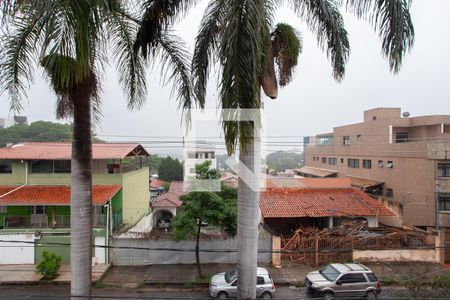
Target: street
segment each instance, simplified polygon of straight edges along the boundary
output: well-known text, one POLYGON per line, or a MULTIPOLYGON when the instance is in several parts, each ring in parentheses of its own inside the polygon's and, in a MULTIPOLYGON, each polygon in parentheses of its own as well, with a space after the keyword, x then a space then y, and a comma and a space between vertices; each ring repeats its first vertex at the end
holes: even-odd
MULTIPOLYGON (((203 288, 195 290, 191 289, 183 289, 179 288, 175 289, 151 288, 132 289, 122 288, 95 288, 93 291, 94 299, 102 300, 105 299, 191 299, 210 299, 207 288, 203 288)), ((69 286, 55 285, 35 285, 31 286, 0 286, 0 299, 14 300, 31 299, 69 299, 69 286)), ((273 299, 312 299, 307 293, 304 288, 288 287, 278 287, 273 299)), ((389 299, 396 298, 392 288, 383 291, 378 299, 389 299)))

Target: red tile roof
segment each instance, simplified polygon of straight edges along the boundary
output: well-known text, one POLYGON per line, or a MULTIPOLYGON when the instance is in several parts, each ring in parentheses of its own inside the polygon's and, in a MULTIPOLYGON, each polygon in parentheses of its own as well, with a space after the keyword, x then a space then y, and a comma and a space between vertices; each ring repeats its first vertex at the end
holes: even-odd
POLYGON ((185 189, 185 183, 181 181, 172 181, 168 192, 171 193, 175 194, 179 196, 181 195, 185 195, 189 193, 189 191, 187 191, 187 185, 185 189))
POLYGON ((159 188, 164 187, 165 184, 169 182, 153 177, 152 176, 149 180, 150 187, 158 189, 159 188))
POLYGON ((160 195, 152 202, 152 206, 153 208, 162 207, 177 207, 181 206, 182 202, 182 201, 179 200, 179 195, 172 193, 168 192, 170 193, 165 193, 160 195))
MULTIPOLYGON (((0 148, 0 159, 10 159, 17 160, 21 159, 30 160, 70 160, 71 158, 72 147, 71 143, 45 143, 25 142, 27 143, 17 144, 10 147, 6 147, 0 148)), ((93 159, 123 159, 128 156, 133 154, 133 152, 140 153, 138 154, 148 156, 147 152, 141 145, 137 144, 105 143, 98 143, 93 145, 93 159)))
POLYGON ((0 186, 0 196, 5 194, 15 189, 16 188, 20 187, 18 186, 0 186))
POLYGON ((340 189, 304 189, 282 188, 270 188, 260 194, 260 206, 262 214, 264 218, 288 218, 311 217, 322 217, 333 216, 337 217, 344 216, 394 216, 394 214, 379 202, 360 190, 352 188, 340 189))
MULTIPOLYGON (((0 195, 0 205, 70 205, 70 186, 24 186, 9 194, 0 195)), ((92 198, 93 205, 104 205, 121 189, 121 185, 98 185, 94 186, 93 185, 92 198)))
POLYGON ((266 181, 266 188, 282 188, 284 187, 289 188, 335 188, 351 188, 351 178, 268 178, 266 181))

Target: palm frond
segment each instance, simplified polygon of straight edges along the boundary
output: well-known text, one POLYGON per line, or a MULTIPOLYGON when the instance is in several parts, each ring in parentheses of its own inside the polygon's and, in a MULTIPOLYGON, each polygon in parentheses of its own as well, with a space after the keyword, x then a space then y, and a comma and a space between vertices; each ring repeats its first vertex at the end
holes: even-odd
POLYGON ((198 35, 197 34, 195 48, 192 61, 192 71, 194 94, 199 105, 203 108, 205 103, 206 89, 208 77, 210 69, 210 60, 214 60, 217 55, 218 57, 218 49, 220 41, 220 31, 224 25, 224 16, 227 2, 224 0, 215 0, 210 2, 202 19, 198 35))
POLYGON ((350 48, 346 30, 345 30, 343 17, 339 11, 337 0, 289 0, 295 12, 307 23, 309 28, 317 35, 317 40, 320 47, 327 52, 327 55, 331 60, 333 68, 333 75, 335 79, 339 81, 342 80, 345 74, 345 66, 348 59, 350 48))
POLYGON ((298 63, 298 57, 302 50, 302 45, 301 40, 295 29, 291 26, 287 24, 283 23, 278 23, 273 33, 272 32, 273 38, 272 43, 273 55, 275 60, 278 67, 279 78, 279 82, 281 86, 285 86, 292 81, 292 74, 295 67, 298 63))
POLYGON ((410 12, 411 0, 344 0, 348 10, 354 13, 360 18, 367 20, 372 24, 382 40, 382 49, 383 53, 388 59, 391 71, 397 74, 401 67, 405 54, 410 51, 414 44, 415 34, 410 12))

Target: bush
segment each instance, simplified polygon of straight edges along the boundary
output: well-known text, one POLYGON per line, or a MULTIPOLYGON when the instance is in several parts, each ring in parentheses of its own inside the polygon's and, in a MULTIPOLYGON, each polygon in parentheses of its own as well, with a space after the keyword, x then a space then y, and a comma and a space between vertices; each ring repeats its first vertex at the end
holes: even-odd
POLYGON ((433 276, 431 280, 431 284, 434 288, 449 289, 450 291, 450 274, 445 274, 443 275, 437 276, 433 276))
POLYGON ((43 253, 43 260, 38 264, 37 269, 37 273, 41 274, 42 275, 44 280, 51 280, 55 279, 58 275, 58 272, 61 266, 61 260, 62 260, 61 256, 56 255, 56 254, 45 251, 43 253))

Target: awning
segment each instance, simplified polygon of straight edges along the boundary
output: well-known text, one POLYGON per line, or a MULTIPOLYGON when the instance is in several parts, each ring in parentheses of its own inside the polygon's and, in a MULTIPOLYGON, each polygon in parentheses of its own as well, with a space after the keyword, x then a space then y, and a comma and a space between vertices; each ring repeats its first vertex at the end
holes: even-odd
MULTIPOLYGON (((37 205, 48 206, 70 206, 70 186, 24 186, 19 188, 18 188, 12 192, 3 194, 0 198, 0 206, 33 206, 37 205)), ((106 204, 111 198, 115 196, 122 187, 119 185, 95 185, 92 190, 92 204, 95 206, 101 206, 106 204)))
POLYGON ((355 187, 362 188, 364 189, 373 187, 377 186, 382 185, 385 183, 380 181, 365 178, 348 176, 351 180, 351 185, 355 187))
POLYGON ((300 175, 304 174, 309 175, 315 177, 321 177, 319 178, 330 177, 336 175, 338 172, 335 170, 324 169, 312 167, 303 166, 305 167, 303 167, 294 171, 300 175))

